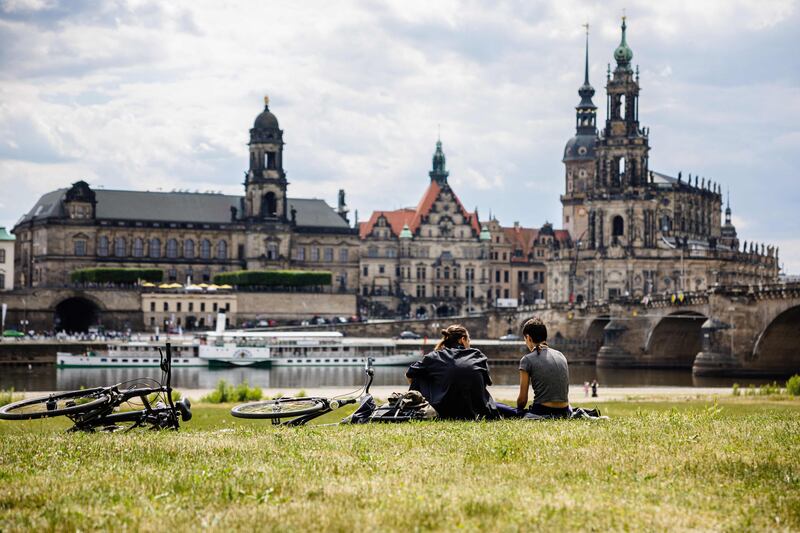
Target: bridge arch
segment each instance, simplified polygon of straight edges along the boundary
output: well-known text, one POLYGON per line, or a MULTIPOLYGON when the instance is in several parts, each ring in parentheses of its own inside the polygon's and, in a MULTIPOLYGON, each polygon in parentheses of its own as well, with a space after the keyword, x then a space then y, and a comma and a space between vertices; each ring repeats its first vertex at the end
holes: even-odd
POLYGON ((755 343, 752 356, 746 366, 748 370, 766 374, 791 374, 800 370, 800 347, 798 347, 800 327, 800 304, 783 311, 776 316, 759 335, 755 343))
POLYGON ((701 326, 708 319, 704 314, 694 311, 682 310, 663 317, 649 333, 644 352, 659 366, 682 367, 691 368, 696 355, 702 348, 702 337, 701 326))
POLYGON ((73 295, 62 299, 59 303, 54 306, 55 311, 54 322, 55 329, 59 331, 63 330, 69 332, 86 332, 90 326, 97 324, 101 309, 101 306, 92 298, 81 295, 73 295))
POLYGON ((604 337, 604 329, 610 321, 610 315, 600 315, 591 321, 588 326, 584 336, 585 340, 598 343, 598 349, 602 344, 604 337))

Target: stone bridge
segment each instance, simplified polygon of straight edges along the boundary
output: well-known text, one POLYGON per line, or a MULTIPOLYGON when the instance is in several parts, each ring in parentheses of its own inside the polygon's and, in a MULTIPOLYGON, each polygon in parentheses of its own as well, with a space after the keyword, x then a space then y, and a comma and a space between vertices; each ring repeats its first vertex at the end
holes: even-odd
POLYGON ((670 297, 655 297, 646 302, 618 302, 595 308, 527 310, 505 319, 517 329, 530 316, 538 314, 548 323, 551 333, 573 339, 602 342, 602 346, 597 354, 596 365, 605 367, 691 368, 696 375, 786 375, 800 372, 800 283, 759 286, 745 286, 717 289, 704 293, 688 294, 681 300, 670 297))

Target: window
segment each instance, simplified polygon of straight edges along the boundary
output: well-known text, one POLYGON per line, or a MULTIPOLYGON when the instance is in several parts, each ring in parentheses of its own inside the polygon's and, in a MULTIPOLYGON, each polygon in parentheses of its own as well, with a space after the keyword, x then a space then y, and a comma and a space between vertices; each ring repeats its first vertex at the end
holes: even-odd
POLYGON ((504 282, 507 283, 509 282, 509 271, 504 271, 504 282))
POLYGON ((169 269, 168 274, 168 280, 171 282, 175 282, 177 279, 177 273, 176 269, 172 268, 174 269, 169 269))
POLYGON ((117 257, 125 257, 127 249, 126 245, 126 241, 124 237, 117 237, 114 242, 114 255, 117 257))
POLYGON ((333 261, 334 253, 333 248, 327 247, 324 250, 324 261, 327 262, 331 262, 333 261))
POLYGON ((386 251, 386 257, 389 258, 395 258, 397 255, 397 253, 395 249, 393 248, 388 248, 386 251))
POLYGON ((368 248, 368 257, 373 258, 378 257, 378 248, 375 246, 371 246, 369 247, 368 248))
POLYGON ((167 258, 171 258, 172 259, 177 258, 178 254, 178 244, 177 240, 173 238, 167 241, 166 250, 166 254, 167 258))
POLYGON ((306 251, 305 247, 300 247, 295 250, 295 252, 296 260, 300 261, 304 261, 305 259, 305 251, 306 251))
POLYGON ((317 247, 312 247, 311 250, 311 261, 319 261, 320 254, 319 253, 319 248, 317 247))
POLYGON ((426 268, 423 266, 417 266, 416 271, 416 278, 419 280, 424 280, 426 277, 426 268))
POLYGON ((177 309, 176 307, 177 312, 181 312, 182 310, 182 302, 177 302, 177 309))
POLYGON ((195 244, 193 240, 187 239, 184 243, 184 258, 189 259, 193 259, 195 256, 195 244))
POLYGON ((153 312, 155 311, 155 308, 156 306, 154 301, 150 302, 150 311, 153 312))
POLYGON ((201 259, 210 259, 211 255, 211 245, 210 240, 206 239, 202 239, 200 246, 200 255, 201 259))
POLYGON ((221 259, 222 260, 227 259, 227 242, 223 240, 218 241, 217 250, 217 259, 221 259))
POLYGON ((74 256, 86 256, 86 241, 82 239, 74 240, 74 256))
POLYGON ((164 302, 163 305, 163 311, 165 311, 165 312, 169 311, 169 306, 168 302, 164 302))
POLYGON ((612 236, 620 236, 624 235, 624 221, 622 217, 618 215, 613 218, 612 225, 612 236))
POLYGON ((5 263, 6 261, 6 250, 4 249, 0 249, 0 263, 5 263))
POLYGON ((109 254, 109 240, 107 236, 101 236, 98 241, 97 250, 97 255, 101 257, 107 257, 109 254))
POLYGON ((274 242, 268 242, 267 245, 266 256, 268 260, 274 260, 278 259, 278 244, 274 242))
POLYGON ((385 272, 385 266, 383 265, 379 265, 379 274, 384 274, 385 272))
POLYGON ((474 297, 474 287, 471 285, 469 285, 465 287, 465 296, 469 299, 473 299, 474 297))
POLYGON ((212 311, 217 312, 218 310, 218 303, 216 302, 215 301, 212 305, 212 311))
POLYGON ((149 245, 149 256, 152 258, 159 258, 161 255, 161 244, 160 239, 156 238, 151 238, 149 245))
POLYGON ((206 306, 205 302, 201 302, 200 305, 200 310, 201 312, 205 312, 206 308, 206 306))
POLYGON ((424 285, 417 285, 416 288, 416 295, 418 298, 422 298, 426 296, 426 286, 424 285))
POLYGON ((188 305, 188 310, 189 312, 193 312, 194 310, 194 304, 193 302, 189 302, 188 305))
POLYGON ((143 239, 139 238, 135 238, 133 245, 133 256, 139 258, 144 257, 144 244, 143 239))
POLYGON ((368 266, 363 266, 362 273, 363 276, 368 276, 368 266))
POLYGON ((498 270, 499 271, 495 271, 495 281, 499 283, 500 281, 500 271, 498 270))
POLYGON ((509 289, 504 289, 504 298, 509 298, 509 289))
POLYGON ((448 267, 444 267, 443 271, 444 275, 444 279, 450 279, 450 268, 448 267))
POLYGON ((349 250, 346 248, 340 248, 339 253, 339 261, 344 263, 349 261, 349 250))

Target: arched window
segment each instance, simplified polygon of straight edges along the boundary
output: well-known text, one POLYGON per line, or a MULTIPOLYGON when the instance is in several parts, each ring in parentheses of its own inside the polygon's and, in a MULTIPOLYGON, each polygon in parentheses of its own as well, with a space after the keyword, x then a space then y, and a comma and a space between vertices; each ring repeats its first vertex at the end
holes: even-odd
POLYGON ((106 236, 102 236, 98 239, 97 250, 97 255, 101 257, 107 257, 109 254, 109 238, 106 236))
POLYGON ((624 235, 624 221, 622 216, 618 215, 613 218, 612 225, 612 236, 616 237, 624 235))
POLYGON ((144 257, 144 244, 143 239, 137 237, 134 241, 133 246, 133 256, 139 258, 144 257))
POLYGON ((151 238, 149 244, 149 258, 161 258, 161 243, 160 239, 156 238, 151 238))
POLYGON ((202 239, 200 247, 200 257, 203 259, 210 259, 211 255, 211 242, 207 239, 202 239))
POLYGON ((227 242, 221 239, 218 243, 217 248, 217 252, 216 257, 219 259, 227 259, 227 242))
POLYGON ((126 239, 123 237, 117 237, 114 242, 114 255, 117 257, 123 257, 127 255, 126 239))
POLYGON ((264 195, 262 202, 262 215, 268 217, 272 217, 276 216, 277 212, 277 205, 276 196, 274 192, 269 192, 264 195))
POLYGON ((193 240, 187 239, 184 243, 184 250, 183 254, 185 259, 193 259, 195 256, 195 244, 193 240))
POLYGON ((178 244, 177 240, 173 238, 167 241, 166 250, 166 254, 167 258, 171 258, 172 259, 177 258, 178 254, 178 244))

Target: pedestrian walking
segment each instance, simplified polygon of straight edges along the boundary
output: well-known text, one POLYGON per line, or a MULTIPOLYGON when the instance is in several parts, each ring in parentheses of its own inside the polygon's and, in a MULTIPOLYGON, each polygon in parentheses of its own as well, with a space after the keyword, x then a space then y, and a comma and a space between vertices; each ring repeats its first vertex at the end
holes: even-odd
POLYGON ((597 388, 598 390, 598 383, 596 379, 594 379, 591 384, 592 396, 593 397, 598 397, 597 388))
POLYGON ((584 395, 585 398, 588 397, 589 393, 589 383, 588 381, 584 381, 583 385, 584 395))

